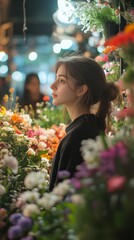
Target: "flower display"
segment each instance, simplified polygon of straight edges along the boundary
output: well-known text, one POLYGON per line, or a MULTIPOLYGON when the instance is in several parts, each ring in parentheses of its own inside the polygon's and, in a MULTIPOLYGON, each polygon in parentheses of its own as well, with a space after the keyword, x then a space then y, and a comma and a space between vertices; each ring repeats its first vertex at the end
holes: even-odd
POLYGON ((3 240, 7 236, 8 239, 24 238, 25 239, 33 239, 32 236, 27 236, 28 231, 32 228, 31 218, 31 214, 36 214, 40 212, 40 208, 35 203, 35 199, 39 198, 40 194, 47 191, 49 180, 49 174, 51 166, 51 162, 60 141, 65 134, 65 124, 54 125, 49 128, 42 128, 38 125, 35 125, 34 121, 29 114, 24 112, 23 110, 17 111, 17 107, 13 110, 7 110, 3 105, 0 108, 0 223, 1 239, 3 240), (22 210, 22 206, 28 197, 33 201, 22 210), (15 223, 13 223, 13 217, 15 213, 16 219, 21 213, 22 218, 15 223), (39 189, 39 192, 35 191, 32 192, 33 189, 39 189), (26 194, 21 194, 26 190, 26 194), (12 228, 9 228, 10 224, 12 228))

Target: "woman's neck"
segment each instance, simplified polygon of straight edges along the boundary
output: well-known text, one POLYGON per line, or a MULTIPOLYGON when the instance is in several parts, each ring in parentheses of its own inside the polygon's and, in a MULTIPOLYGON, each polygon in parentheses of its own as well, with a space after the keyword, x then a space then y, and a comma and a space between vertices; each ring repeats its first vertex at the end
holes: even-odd
POLYGON ((73 121, 80 116, 85 114, 89 114, 90 113, 89 109, 82 107, 81 108, 79 107, 80 108, 76 107, 72 109, 71 109, 67 107, 67 110, 70 117, 71 121, 73 121))

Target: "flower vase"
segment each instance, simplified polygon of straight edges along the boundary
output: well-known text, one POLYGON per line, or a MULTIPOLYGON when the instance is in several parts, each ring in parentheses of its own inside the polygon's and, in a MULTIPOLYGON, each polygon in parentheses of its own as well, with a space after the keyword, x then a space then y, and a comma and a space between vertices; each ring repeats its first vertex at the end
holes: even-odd
POLYGON ((111 22, 105 22, 103 25, 103 32, 105 39, 107 39, 115 35, 119 32, 119 25, 113 21, 109 21, 111 22))

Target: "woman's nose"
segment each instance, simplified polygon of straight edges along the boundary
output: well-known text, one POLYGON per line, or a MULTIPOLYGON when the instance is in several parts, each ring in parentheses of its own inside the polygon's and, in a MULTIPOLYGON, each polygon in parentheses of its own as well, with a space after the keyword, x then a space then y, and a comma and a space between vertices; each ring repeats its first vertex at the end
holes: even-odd
POLYGON ((55 83, 51 84, 50 88, 53 89, 57 88, 56 87, 56 83, 54 82, 55 83))

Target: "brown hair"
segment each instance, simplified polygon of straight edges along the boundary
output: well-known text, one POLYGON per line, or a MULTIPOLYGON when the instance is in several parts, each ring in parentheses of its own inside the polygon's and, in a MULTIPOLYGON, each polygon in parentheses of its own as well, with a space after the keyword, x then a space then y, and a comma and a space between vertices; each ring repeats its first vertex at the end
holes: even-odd
POLYGON ((101 129, 105 129, 106 127, 106 118, 110 119, 109 118, 111 111, 111 101, 115 100, 119 95, 119 90, 117 86, 113 83, 111 82, 107 82, 106 79, 105 74, 101 66, 94 60, 90 58, 86 58, 82 56, 70 56, 62 58, 57 62, 56 67, 56 72, 61 65, 64 64, 66 68, 68 73, 74 78, 79 86, 83 85, 87 85, 88 86, 88 90, 84 96, 82 100, 85 105, 90 109, 94 104, 99 103, 99 107, 97 112, 96 115, 101 129))

